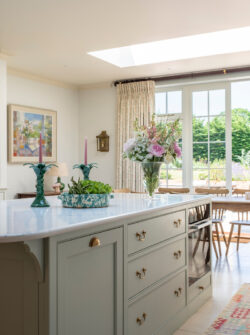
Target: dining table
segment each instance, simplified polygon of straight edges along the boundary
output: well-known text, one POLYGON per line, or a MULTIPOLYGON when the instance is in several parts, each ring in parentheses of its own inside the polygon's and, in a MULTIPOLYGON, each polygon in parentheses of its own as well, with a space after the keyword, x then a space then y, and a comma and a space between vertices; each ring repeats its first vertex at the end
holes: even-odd
POLYGON ((250 212, 250 200, 245 199, 245 197, 241 197, 230 196, 226 197, 212 197, 212 206, 213 210, 220 209, 222 209, 234 212, 250 212))

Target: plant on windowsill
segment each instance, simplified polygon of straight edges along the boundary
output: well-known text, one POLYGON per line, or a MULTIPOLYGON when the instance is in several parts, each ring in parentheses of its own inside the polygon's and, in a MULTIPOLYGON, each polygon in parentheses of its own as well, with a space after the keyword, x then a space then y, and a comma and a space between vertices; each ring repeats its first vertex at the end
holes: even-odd
POLYGON ((61 194, 58 198, 62 200, 63 207, 78 208, 87 208, 106 207, 109 205, 110 193, 112 192, 112 188, 110 185, 95 181, 87 180, 80 180, 80 177, 77 182, 72 177, 71 181, 73 185, 68 185, 69 191, 61 194))

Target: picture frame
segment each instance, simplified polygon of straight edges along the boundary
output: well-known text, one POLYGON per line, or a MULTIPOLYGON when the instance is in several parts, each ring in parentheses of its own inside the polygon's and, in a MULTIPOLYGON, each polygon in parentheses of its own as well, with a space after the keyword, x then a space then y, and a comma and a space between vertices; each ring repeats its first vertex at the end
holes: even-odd
POLYGON ((40 133, 42 133, 43 143, 43 162, 57 162, 57 112, 52 110, 38 108, 13 104, 9 104, 8 107, 8 159, 9 163, 37 163, 39 158, 39 143, 40 133))

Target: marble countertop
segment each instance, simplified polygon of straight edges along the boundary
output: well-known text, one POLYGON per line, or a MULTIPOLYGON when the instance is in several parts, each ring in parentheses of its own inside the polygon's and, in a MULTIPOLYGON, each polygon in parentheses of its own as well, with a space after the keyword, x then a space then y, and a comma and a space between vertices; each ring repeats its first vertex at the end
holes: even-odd
POLYGON ((4 200, 0 201, 0 242, 11 242, 32 240, 51 236, 79 229, 95 226, 99 226, 108 222, 118 221, 122 218, 133 218, 140 214, 148 214, 157 212, 157 210, 169 208, 203 199, 212 199, 208 196, 200 195, 170 195, 166 194, 156 195, 156 199, 150 201, 145 194, 115 194, 115 198, 110 200, 110 206, 105 208, 81 209, 77 209, 63 208, 60 200, 56 197, 48 197, 47 199, 51 206, 47 208, 31 208, 30 205, 34 199, 4 200))

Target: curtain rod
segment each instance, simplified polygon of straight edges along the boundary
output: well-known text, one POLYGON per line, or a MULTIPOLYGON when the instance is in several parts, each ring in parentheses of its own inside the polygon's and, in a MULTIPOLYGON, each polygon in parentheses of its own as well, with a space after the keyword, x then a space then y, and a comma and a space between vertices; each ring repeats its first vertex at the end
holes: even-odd
POLYGON ((157 76, 131 79, 123 80, 117 80, 113 82, 114 86, 116 86, 119 84, 123 84, 136 82, 143 81, 152 80, 156 82, 172 80, 180 79, 195 78, 204 76, 223 75, 240 72, 245 72, 250 71, 250 66, 243 66, 245 67, 228 68, 213 70, 198 72, 194 72, 178 74, 171 75, 165 76, 157 76))

